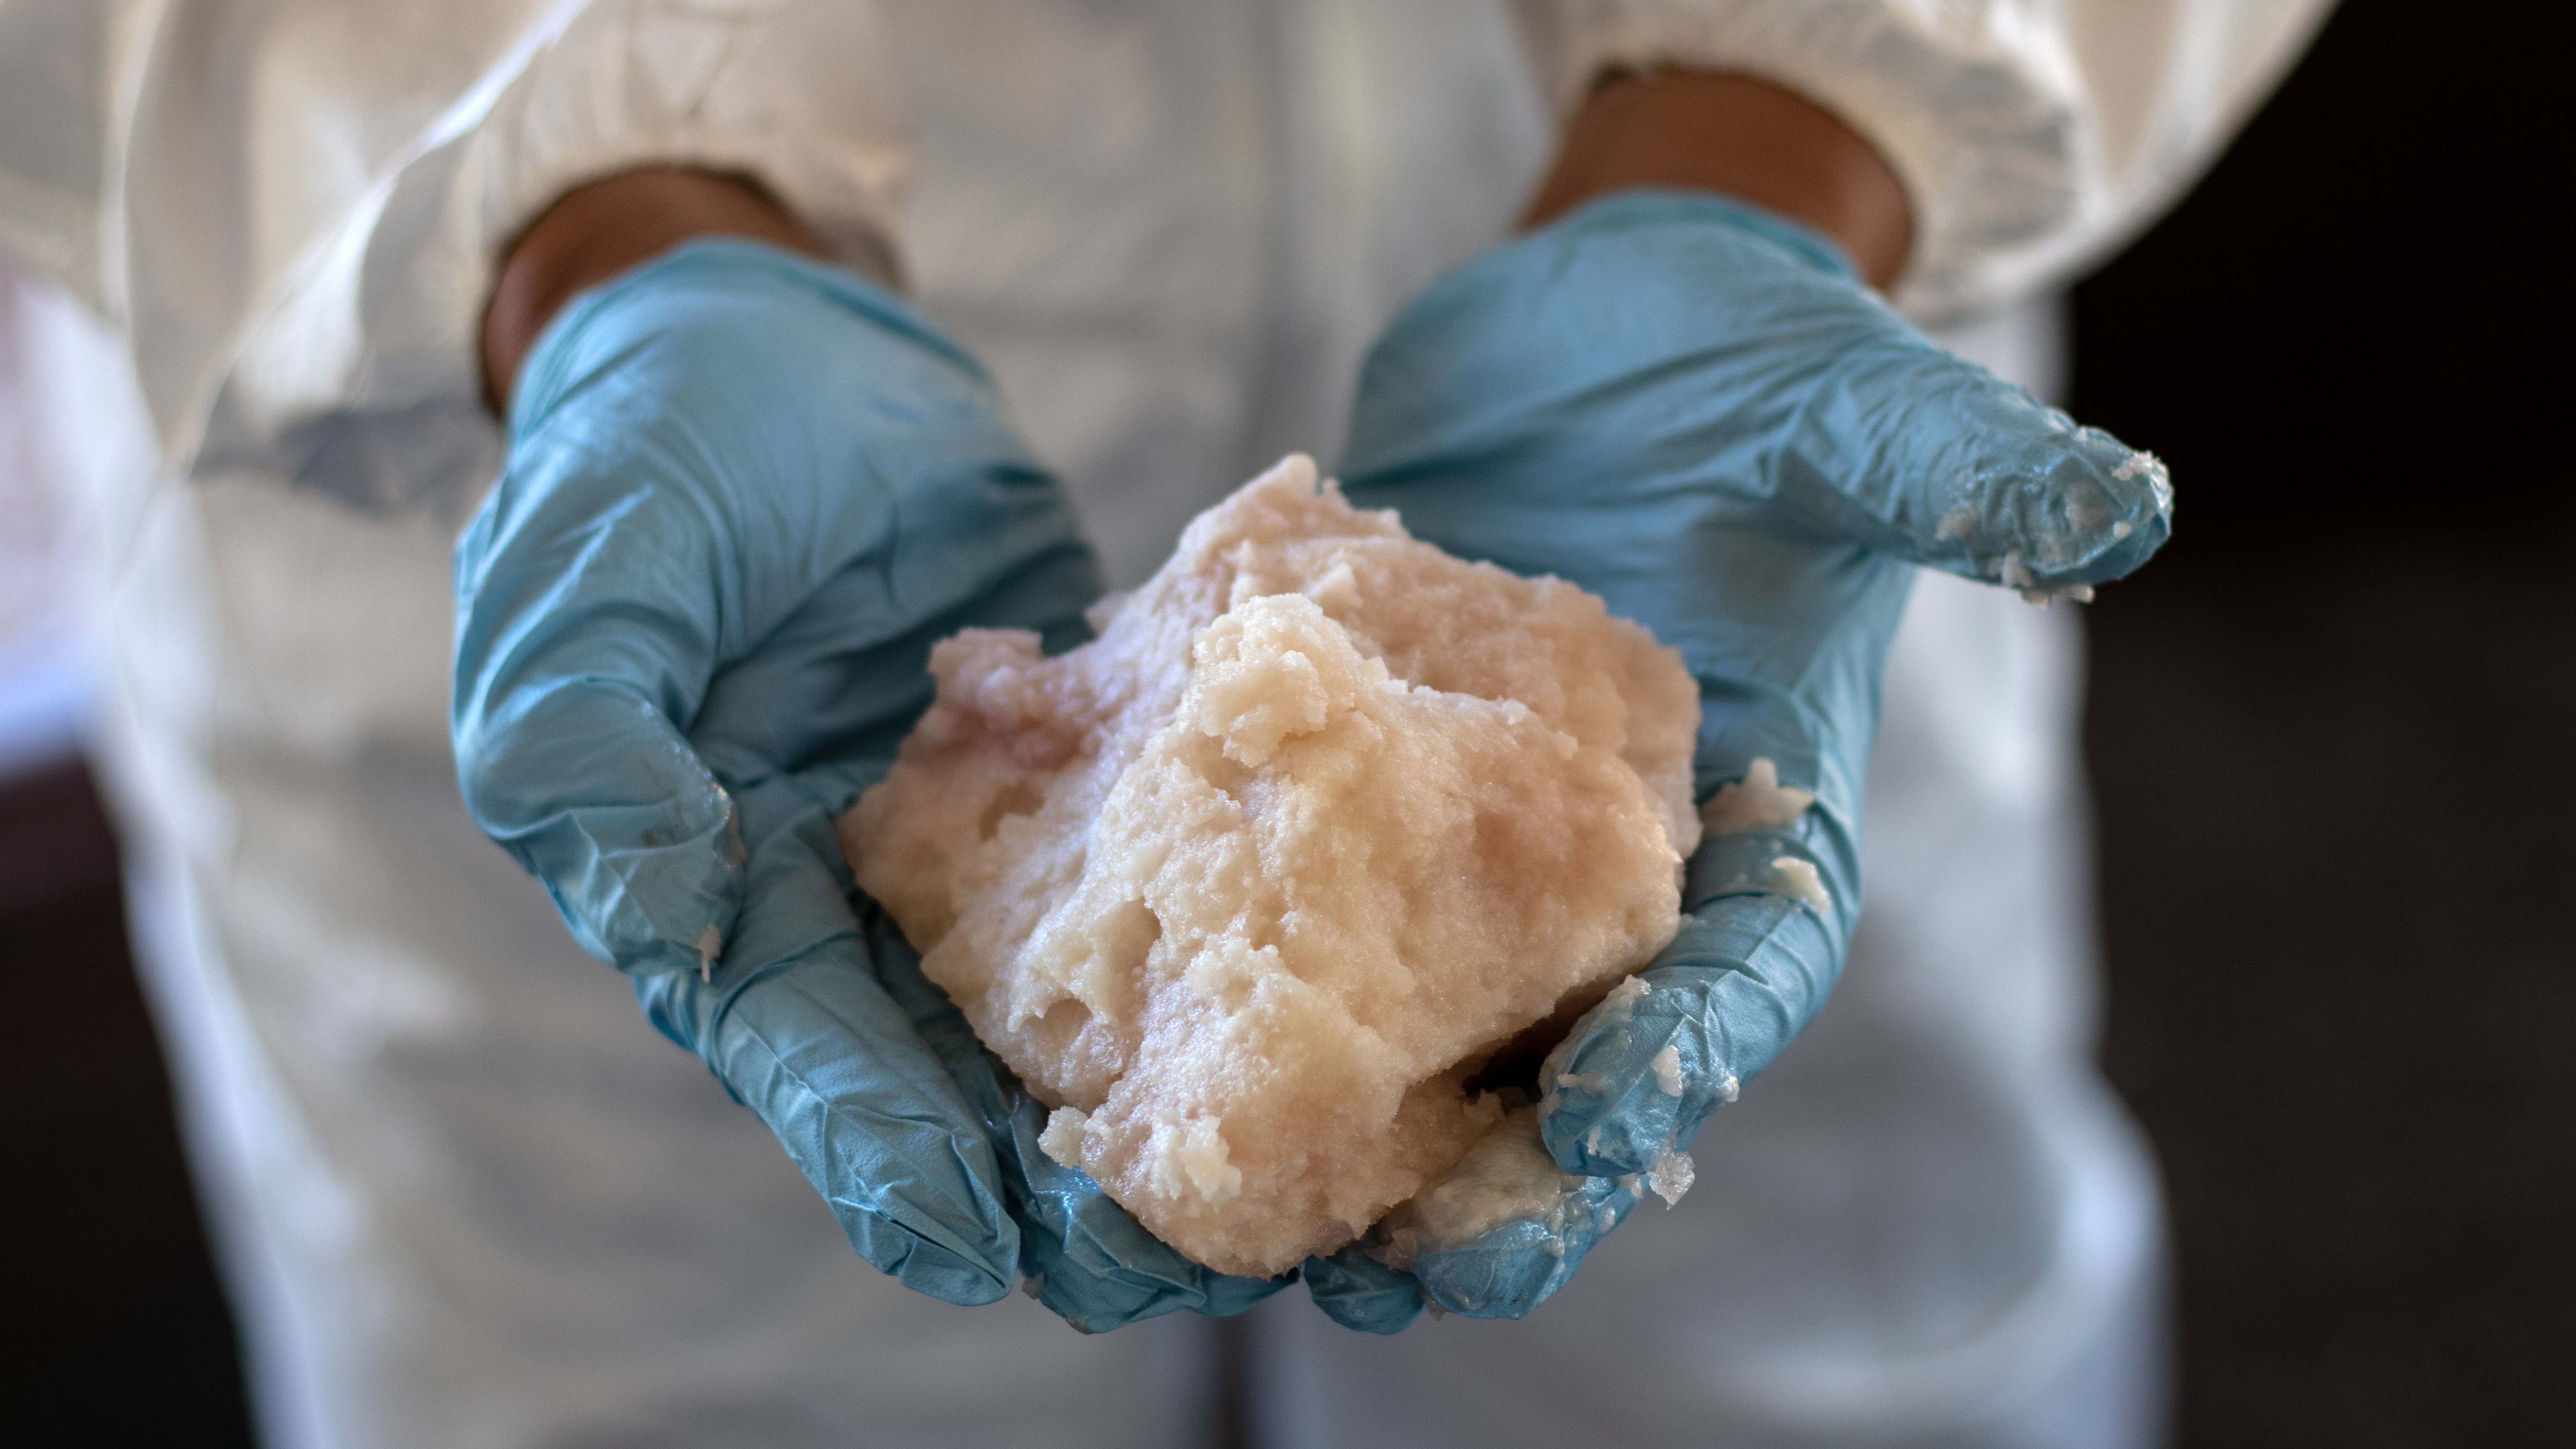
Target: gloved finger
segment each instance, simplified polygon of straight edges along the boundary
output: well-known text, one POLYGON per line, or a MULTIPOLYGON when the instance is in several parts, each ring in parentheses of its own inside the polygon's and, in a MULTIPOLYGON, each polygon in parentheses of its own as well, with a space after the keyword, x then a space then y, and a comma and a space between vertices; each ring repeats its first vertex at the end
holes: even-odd
POLYGON ((1773 459, 1776 500, 1789 515, 1863 543, 1881 553, 2014 588, 2036 602, 2058 593, 2090 598, 2090 586, 2123 576, 2145 562, 2171 532, 2172 489, 2163 463, 2098 429, 2080 426, 2012 384, 1941 349, 1910 327, 1885 326, 1848 339, 1807 392, 1773 459))
POLYGON ((1522 1318, 1570 1280, 1591 1248, 1634 1209, 1646 1190, 1634 1176, 1624 1181, 1567 1173, 1543 1147, 1535 1114, 1524 1108, 1507 1114, 1445 1177, 1387 1216, 1372 1233, 1367 1250, 1372 1258, 1410 1273, 1425 1300, 1444 1311, 1485 1318, 1522 1318))
POLYGON ((1295 1273, 1267 1280, 1223 1274, 1189 1260, 1147 1232, 1085 1173, 1049 1159, 1038 1145, 1048 1114, 977 1039, 961 1011, 919 971, 918 957, 879 907, 863 902, 862 913, 882 978, 921 1036, 981 1115, 999 1154, 1014 1220, 1021 1226, 1020 1270, 1023 1289, 1084 1333, 1105 1332, 1147 1318, 1184 1309, 1219 1317, 1241 1312, 1295 1280, 1295 1273))
POLYGON ((1864 288, 1836 247, 1799 224, 1712 194, 1637 191, 1610 196, 1458 268, 1406 306, 1365 362, 1343 472, 1353 491, 1425 477, 1477 479, 1477 495, 1523 514, 1536 538, 1559 535, 1544 519, 1559 509, 1578 533, 1605 504, 1676 534, 1740 526, 1847 544, 2037 591, 2095 584, 2137 567, 2166 536, 2172 498, 2162 465, 1941 350, 1864 288))
POLYGON ((1695 1172, 1687 1151, 1705 1117, 1768 1065, 1819 1011, 1840 970, 1842 938, 1820 900, 1815 858, 1782 832, 1759 831, 1712 841, 1691 862, 1690 920, 1654 964, 1585 1016, 1542 1066, 1541 1134, 1552 1157, 1568 1172, 1594 1176, 1638 1176, 1676 1200, 1695 1172))
POLYGON ((739 929, 718 960, 704 968, 635 971, 637 993, 654 1024, 700 1054, 732 1093, 760 1116, 837 1216, 854 1248, 871 1263, 921 1292, 958 1304, 990 1303, 1009 1290, 1022 1239, 1008 1204, 1007 1166, 982 1116, 914 1025, 912 1010, 882 980, 848 895, 849 883, 822 803, 796 778, 778 778, 746 790, 740 800, 747 845, 747 899, 739 929))
POLYGON ((1525 1317, 1571 1280, 1590 1250, 1639 1205, 1648 1189, 1642 1181, 1565 1175, 1555 1201, 1539 1215, 1517 1217, 1494 1226, 1461 1246, 1419 1253, 1409 1265, 1425 1297, 1445 1311, 1478 1318, 1516 1319, 1525 1317))
POLYGON ((1441 1311, 1486 1318, 1524 1318, 1572 1278, 1589 1252, 1652 1192, 1676 1202, 1689 1180, 1652 1172, 1590 1177, 1565 1170, 1543 1145, 1531 1113, 1507 1115, 1443 1180, 1392 1213, 1368 1239, 1305 1265, 1311 1294, 1327 1314, 1346 1327, 1385 1334, 1401 1330, 1427 1303, 1441 1311))
POLYGON ((1311 1256, 1302 1267, 1312 1301, 1331 1319, 1345 1328, 1388 1336, 1403 1330, 1422 1313, 1426 1301, 1419 1281, 1411 1274, 1370 1257, 1364 1243, 1354 1242, 1329 1255, 1311 1256))

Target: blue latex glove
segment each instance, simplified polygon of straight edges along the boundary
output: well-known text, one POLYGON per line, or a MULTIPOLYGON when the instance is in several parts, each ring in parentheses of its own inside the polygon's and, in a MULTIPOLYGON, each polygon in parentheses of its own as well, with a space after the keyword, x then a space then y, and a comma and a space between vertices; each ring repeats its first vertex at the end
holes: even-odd
POLYGON ((1046 1114, 985 1051, 883 914, 855 893, 829 826, 884 770, 930 696, 929 645, 964 626, 1037 628, 1055 650, 1086 637, 1079 612, 1100 587, 1063 498, 1009 428, 990 379, 968 356, 895 298, 853 274, 746 241, 700 241, 623 275, 565 308, 525 360, 512 409, 507 471, 457 546, 458 637, 452 724, 465 800, 476 821, 544 883, 584 948, 627 973, 652 1023, 701 1058, 776 1134, 868 1261, 918 1290, 960 1305, 996 1300, 1018 1274, 1075 1326, 1097 1331, 1177 1308, 1237 1312, 1279 1285, 1223 1276, 1188 1262, 1147 1234, 1089 1181, 1036 1150, 1046 1114))
POLYGON ((1433 286, 1398 316, 1365 364, 1343 480, 1354 505, 1397 508, 1413 533, 1458 554, 1575 581, 1681 650, 1702 691, 1695 788, 1703 801, 1765 760, 1815 804, 1745 790, 1716 805, 1738 828, 1711 835, 1688 864, 1683 932, 1643 975, 1649 994, 1596 1008, 1542 1067, 1542 1138, 1569 1181, 1560 1234, 1523 1220, 1396 1272, 1351 1249, 1307 1270, 1317 1301, 1345 1324, 1386 1333, 1405 1326, 1423 1299, 1471 1316, 1521 1317, 1566 1281, 1595 1242, 1677 1169, 1705 1116, 1758 1074, 1815 1015, 1838 974, 1860 899, 1857 844, 1863 773, 1878 721, 1881 669, 1919 562, 2046 596, 2124 575, 2168 535, 2170 494, 2161 465, 1939 349, 1865 289, 1845 255, 1819 235, 1770 214, 1707 194, 1640 190, 1609 197, 1470 262, 1433 286))

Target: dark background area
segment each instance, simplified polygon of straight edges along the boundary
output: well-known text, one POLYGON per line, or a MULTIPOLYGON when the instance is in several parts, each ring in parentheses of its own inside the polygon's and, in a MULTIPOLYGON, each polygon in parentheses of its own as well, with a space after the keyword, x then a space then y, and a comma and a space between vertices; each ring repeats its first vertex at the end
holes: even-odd
POLYGON ((2347 0, 2303 63, 2184 206, 2075 293, 2074 413, 2169 460, 2179 492, 2175 541, 2087 613, 2093 647, 2087 738, 2100 830, 2100 892, 2110 976, 2103 1060, 2159 1151, 2175 1230, 2180 1318, 2178 1442, 2187 1449, 2576 1444, 2576 878, 2576 462, 2559 442, 2570 369, 2554 355, 2568 319, 2563 215, 2575 170, 2558 7, 2461 7, 2347 0))
POLYGON ((0 1057, 0 1162, 8 1165, 0 1199, 0 1280, 10 1298, 0 1331, 0 1440, 12 1446, 248 1446, 252 1442, 229 1312, 212 1265, 172 1113, 170 1087, 128 954, 113 838, 85 770, 69 763, 0 781, 0 925, 14 1028, 0 1057))
MULTIPOLYGON (((2349 0, 2296 73, 2187 203, 2076 293, 2075 413, 2169 459, 2181 494, 2178 536, 2153 566, 2094 605, 2090 723, 2110 980, 2104 1059, 2162 1156, 2176 1229, 2180 1444, 2188 1448, 2576 1444, 2576 1049, 2576 933, 2566 924, 2576 843, 2576 498, 2551 343, 2566 334, 2563 201, 2571 174, 2559 10, 2349 0)), ((12 1310, 0 1319, 0 1443, 247 1444, 233 1340, 185 1175, 156 1048, 127 959, 110 838, 83 773, 73 765, 0 783, 0 931, 17 1029, 0 1058, 0 1216, 12 1310)))

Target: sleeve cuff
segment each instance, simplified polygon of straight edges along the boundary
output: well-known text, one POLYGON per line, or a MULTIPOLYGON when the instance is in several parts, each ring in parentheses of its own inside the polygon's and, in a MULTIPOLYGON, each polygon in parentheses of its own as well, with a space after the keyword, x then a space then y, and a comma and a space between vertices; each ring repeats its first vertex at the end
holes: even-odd
POLYGON ((1896 300, 1910 314, 1933 320, 1988 304, 1979 264, 1987 257, 2031 245, 2077 215, 2084 127, 2078 76, 2056 25, 2008 22, 2007 7, 1987 7, 1966 20, 1932 0, 1558 0, 1532 31, 1540 73, 1560 108, 1571 110, 1603 71, 1683 65, 1755 75, 1795 90, 1840 116, 1880 149, 1905 184, 1916 213, 1917 241, 1896 300))
POLYGON ((372 508, 427 508, 461 517, 500 462, 500 432, 482 410, 477 359, 481 316, 501 248, 567 189, 643 165, 674 164, 748 173, 774 192, 842 261, 868 272, 891 270, 909 152, 886 46, 873 5, 810 0, 683 8, 640 0, 604 0, 528 35, 427 132, 261 314, 212 396, 201 437, 173 450, 190 474, 253 470, 372 508))

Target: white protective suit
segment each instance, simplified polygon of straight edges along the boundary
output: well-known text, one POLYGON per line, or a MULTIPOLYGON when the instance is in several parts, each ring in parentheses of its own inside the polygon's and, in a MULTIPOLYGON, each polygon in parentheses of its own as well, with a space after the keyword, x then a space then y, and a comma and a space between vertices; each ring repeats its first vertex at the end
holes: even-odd
MULTIPOLYGON (((60 285, 27 341, 61 468, 94 500, 109 657, 104 754, 124 819, 140 943, 272 1446, 1189 1443, 1203 1411, 1207 1326, 1182 1316, 1087 1340, 1023 1299, 963 1310, 912 1295, 866 1268, 758 1122, 641 1022, 622 979, 577 951, 546 901, 459 808, 445 722, 452 534, 498 466, 499 435, 477 404, 471 343, 497 248, 567 185, 652 160, 750 169, 842 249, 891 237, 917 297, 997 372, 1035 448, 1066 477, 1116 583, 1147 573, 1186 517, 1292 446, 1332 457, 1360 351, 1409 291, 1504 233, 1571 100, 1604 64, 1680 61, 1777 77, 1845 116, 1883 148, 1915 198, 1919 246, 1898 300, 1960 348, 2045 392, 2057 382, 2052 287, 2135 232, 2198 172, 2307 39, 2322 0, 452 0, 0 0, 0 252, 60 285)), ((2143 1445, 2158 1432, 2160 1223, 2148 1155, 2087 1061, 2094 1012, 2072 617, 1927 575, 1896 643, 1867 805, 1868 908, 1841 988, 1811 1031, 1702 1137, 1700 1188, 1676 1210, 1640 1214, 1528 1323, 1424 1322, 1390 1342, 1335 1330, 1295 1291, 1256 1312, 1255 1397, 1275 1443, 2143 1445)))

